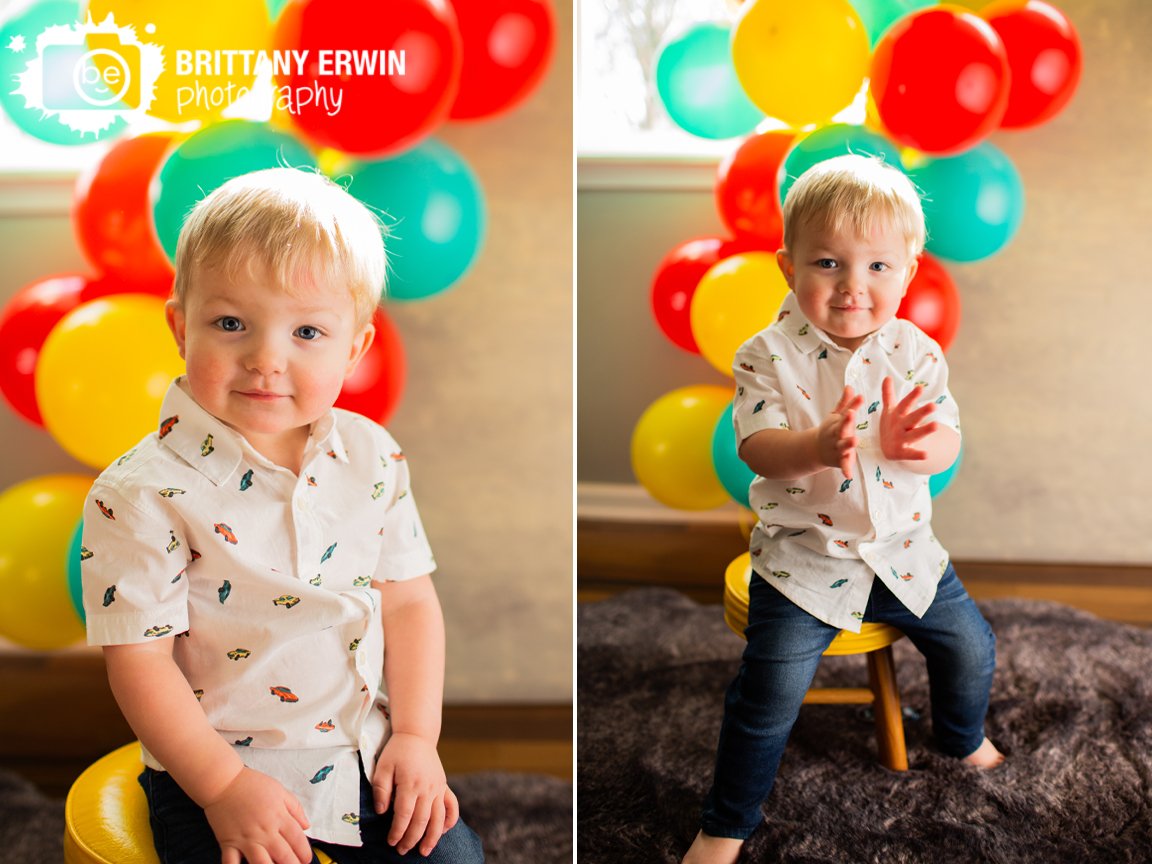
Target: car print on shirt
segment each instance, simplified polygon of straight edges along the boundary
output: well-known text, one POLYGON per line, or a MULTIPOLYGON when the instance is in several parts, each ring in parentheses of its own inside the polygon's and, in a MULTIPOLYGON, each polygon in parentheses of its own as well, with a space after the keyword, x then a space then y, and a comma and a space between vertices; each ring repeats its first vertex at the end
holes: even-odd
POLYGON ((752 365, 745 362, 739 363, 739 368, 745 371, 753 373, 756 371, 752 365))
POLYGON ((158 437, 162 439, 172 432, 173 428, 179 421, 179 415, 174 415, 163 420, 159 427, 159 433, 158 437))
POLYGON ((253 469, 249 469, 241 478, 239 486, 240 491, 246 491, 252 487, 254 471, 253 469))
POLYGON ((759 413, 764 407, 766 403, 766 400, 760 400, 753 408, 752 413, 755 414, 759 413))
POLYGON ((841 578, 833 582, 829 587, 832 589, 836 589, 841 587, 846 584, 849 580, 845 578, 841 578))
POLYGON ((95 503, 98 507, 99 510, 104 517, 110 520, 115 521, 114 511, 105 505, 103 501, 99 499, 95 499, 95 503))
POLYGON ((93 553, 85 546, 82 545, 80 548, 80 553, 79 557, 81 561, 85 561, 93 557, 93 553))
POLYGON ((186 568, 182 569, 170 580, 170 584, 174 584, 178 582, 182 578, 186 571, 186 568))
POLYGON ((292 692, 290 688, 280 685, 269 687, 271 695, 276 696, 283 702, 294 703, 299 701, 299 697, 292 692))
POLYGON ((796 385, 796 387, 800 392, 801 394, 806 400, 811 401, 811 397, 809 393, 805 389, 799 385, 796 385))
POLYGON ((113 585, 106 589, 103 598, 102 606, 106 607, 110 606, 115 601, 116 585, 113 585))
POLYGON ((310 487, 317 487, 318 484, 314 476, 308 475, 306 478, 307 485, 310 487))
POLYGON ((133 448, 119 458, 116 463, 117 466, 122 465, 128 461, 133 457, 136 452, 136 448, 133 448))
POLYGON ((273 601, 274 605, 281 606, 290 609, 297 605, 300 602, 300 598, 292 595, 285 594, 278 597, 273 601))
POLYGON ((201 689, 194 689, 193 694, 197 701, 201 701, 204 695, 205 690, 201 689))
POLYGON ((789 494, 794 495, 802 494, 806 492, 805 488, 797 487, 789 487, 784 490, 789 494))
POLYGON ((825 526, 833 527, 833 521, 828 515, 821 513, 817 513, 817 516, 825 526))
POLYGON ((224 604, 230 595, 232 588, 230 580, 224 580, 222 584, 218 589, 218 596, 220 604, 224 604))
POLYGON ((372 500, 377 500, 384 494, 386 486, 386 482, 382 481, 374 484, 372 495, 372 500))
POLYGON ((235 534, 228 524, 220 522, 222 523, 214 523, 214 527, 215 533, 221 534, 224 540, 231 544, 236 545, 238 540, 235 534))
POLYGON ((213 435, 209 433, 201 444, 201 456, 206 457, 214 452, 213 435))
POLYGON ((361 638, 355 638, 349 643, 348 648, 349 652, 357 650, 361 641, 361 638))
POLYGON ((150 638, 160 637, 168 634, 173 630, 173 626, 169 624, 170 625, 161 625, 150 627, 144 632, 144 636, 150 638))
POLYGON ((843 481, 840 486, 839 491, 841 493, 847 492, 851 485, 853 479, 849 478, 843 481))
POLYGON ((827 359, 828 355, 827 348, 821 350, 817 357, 818 360, 822 360, 827 359))
POLYGON ((871 414, 876 412, 880 406, 880 401, 875 401, 869 405, 866 413, 871 414))
POLYGON ((314 728, 320 732, 325 733, 333 731, 335 727, 331 718, 316 724, 314 728))
POLYGON ((346 813, 341 817, 343 821, 349 824, 354 825, 358 825, 360 821, 359 815, 355 813, 346 813))
POLYGON ((835 545, 839 547, 844 549, 848 549, 849 545, 848 541, 838 539, 833 541, 835 545))
POLYGON ((234 741, 235 746, 249 747, 253 741, 253 736, 248 736, 248 737, 234 741))
POLYGON ((353 587, 368 587, 371 583, 371 576, 359 576, 354 579, 352 583, 353 587))
POLYGON ((320 563, 322 564, 327 561, 331 558, 338 543, 332 543, 325 551, 320 559, 320 563))
POLYGON ((321 586, 322 582, 322 578, 320 574, 317 574, 316 576, 309 580, 309 584, 317 587, 321 586))
POLYGON ((170 540, 166 547, 166 551, 169 553, 180 547, 181 544, 175 535, 174 531, 170 529, 170 540))
POLYGON ((190 548, 189 551, 191 556, 191 560, 195 561, 201 558, 203 556, 197 550, 190 548))
POLYGON ((172 487, 167 487, 157 491, 159 495, 166 498, 171 498, 178 494, 186 494, 186 490, 172 487))
POLYGON ((309 782, 312 784, 317 784, 325 780, 330 775, 334 768, 334 765, 326 765, 318 770, 309 782))
POLYGON ((397 451, 390 454, 392 460, 398 462, 402 461, 406 461, 406 455, 401 451, 397 451))
POLYGON ((772 576, 779 579, 787 579, 791 577, 791 575, 789 572, 782 570, 770 570, 772 576))
POLYGON ((806 322, 797 332, 797 335, 802 336, 806 336, 809 331, 809 326, 806 322))
POLYGON ((237 648, 229 651, 226 656, 231 660, 238 661, 249 657, 251 653, 250 649, 241 648, 237 648))

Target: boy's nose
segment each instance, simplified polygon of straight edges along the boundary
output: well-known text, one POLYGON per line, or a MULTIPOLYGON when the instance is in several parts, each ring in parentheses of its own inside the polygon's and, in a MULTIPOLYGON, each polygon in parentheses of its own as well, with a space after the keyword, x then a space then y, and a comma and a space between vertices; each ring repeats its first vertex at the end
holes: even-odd
POLYGON ((245 358, 245 366, 247 370, 257 372, 264 375, 283 372, 285 365, 285 354, 280 345, 274 339, 263 339, 256 342, 245 358))

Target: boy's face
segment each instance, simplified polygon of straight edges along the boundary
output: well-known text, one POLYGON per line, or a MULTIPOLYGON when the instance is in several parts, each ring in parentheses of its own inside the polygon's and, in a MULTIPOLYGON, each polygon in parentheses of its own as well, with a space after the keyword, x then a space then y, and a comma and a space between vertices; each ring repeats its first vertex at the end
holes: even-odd
POLYGON ((777 252, 778 263, 805 316, 839 345, 853 351, 870 335, 894 317, 919 263, 910 254, 908 240, 895 226, 881 222, 866 236, 857 235, 850 225, 838 230, 806 225, 798 232, 792 249, 777 252))
POLYGON ((182 305, 170 300, 165 313, 186 366, 188 383, 194 399, 207 411, 242 434, 260 453, 280 464, 298 462, 312 425, 334 404, 346 377, 350 375, 373 339, 373 327, 356 327, 352 294, 343 284, 297 284, 291 293, 274 284, 260 266, 252 275, 241 271, 230 277, 223 268, 203 267, 195 271, 182 305))

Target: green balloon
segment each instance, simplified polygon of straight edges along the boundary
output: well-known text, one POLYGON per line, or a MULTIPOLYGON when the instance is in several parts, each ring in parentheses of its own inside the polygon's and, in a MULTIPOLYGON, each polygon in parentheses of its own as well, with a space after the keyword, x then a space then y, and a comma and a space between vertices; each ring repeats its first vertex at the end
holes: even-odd
POLYGON ((938 5, 937 0, 851 0, 852 5, 859 15, 869 36, 871 46, 874 47, 891 25, 907 15, 918 10, 938 5))
MULTIPOLYGON (((119 116, 106 128, 97 132, 80 132, 66 125, 56 116, 49 115, 40 109, 27 106, 24 96, 11 92, 17 88, 17 75, 25 72, 27 64, 38 56, 37 39, 49 26, 65 25, 71 26, 83 21, 79 3, 74 0, 46 0, 46 2, 35 2, 0 25, 0 107, 20 130, 40 140, 53 144, 71 146, 88 144, 120 134, 127 126, 119 116)), ((70 76, 72 71, 67 67, 70 54, 58 51, 42 58, 41 75, 70 76)))
POLYGON ((182 142, 169 156, 158 173, 153 186, 153 219, 160 243, 170 259, 174 261, 179 233, 187 215, 197 203, 228 180, 253 171, 277 167, 316 168, 316 160, 310 150, 291 134, 274 129, 267 124, 243 120, 228 120, 208 126, 182 142))
POLYGON ((739 458, 733 421, 733 405, 729 404, 718 421, 712 438, 712 450, 713 466, 722 485, 731 497, 739 504, 749 508, 749 487, 756 478, 756 474, 739 458))
POLYGON ((737 78, 730 50, 730 26, 713 23, 700 23, 691 26, 662 47, 656 61, 656 84, 658 93, 669 116, 677 125, 696 136, 711 139, 725 139, 744 135, 752 131, 765 116, 746 96, 737 78))
POLYGON ((81 572, 81 560, 83 525, 83 519, 81 519, 76 528, 71 541, 67 555, 67 574, 71 601, 82 623, 86 624, 86 616, 83 605, 83 598, 81 572))
POLYGON ((861 126, 839 123, 822 127, 797 141, 786 157, 781 167, 778 184, 780 199, 782 203, 794 182, 807 170, 820 162, 839 156, 853 154, 879 157, 888 165, 903 170, 899 148, 883 136, 861 126))
POLYGON ((386 294, 389 299, 408 300, 422 299, 440 293, 460 280, 477 257, 486 229, 486 208, 482 190, 470 167, 458 153, 440 141, 427 140, 415 148, 393 158, 375 161, 350 160, 337 165, 330 175, 338 179, 350 174, 349 193, 383 214, 391 232, 386 241, 389 263, 389 274, 386 294))
POLYGON ((970 262, 984 259, 1001 250, 1015 234, 1022 220, 1024 207, 1024 192, 1019 173, 1007 155, 992 144, 985 143, 960 155, 946 158, 926 158, 907 172, 921 191, 928 234, 926 250, 938 257, 958 262, 970 262))

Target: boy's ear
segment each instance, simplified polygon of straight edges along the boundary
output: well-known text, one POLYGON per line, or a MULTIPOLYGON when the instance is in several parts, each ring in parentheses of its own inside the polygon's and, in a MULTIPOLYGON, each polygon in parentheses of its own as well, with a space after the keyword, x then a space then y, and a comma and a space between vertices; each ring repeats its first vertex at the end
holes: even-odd
POLYGON ((913 259, 909 266, 906 278, 902 295, 906 293, 911 282, 918 271, 920 259, 918 257, 913 259))
POLYGON ((185 360, 186 328, 186 320, 183 308, 176 300, 168 300, 165 305, 165 315, 166 321, 175 339, 180 357, 185 360))
POLYGON ((786 249, 781 248, 776 254, 776 261, 787 283, 790 290, 794 290, 794 263, 786 249))
POLYGON ((345 380, 352 375, 363 357, 373 342, 375 335, 375 326, 369 322, 353 339, 352 346, 348 363, 346 367, 345 380))

